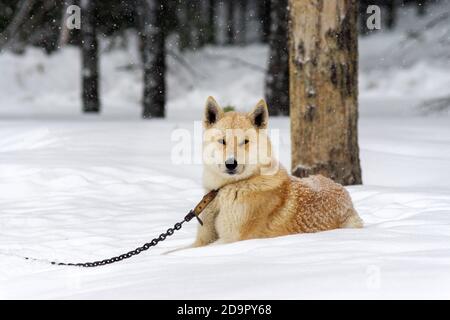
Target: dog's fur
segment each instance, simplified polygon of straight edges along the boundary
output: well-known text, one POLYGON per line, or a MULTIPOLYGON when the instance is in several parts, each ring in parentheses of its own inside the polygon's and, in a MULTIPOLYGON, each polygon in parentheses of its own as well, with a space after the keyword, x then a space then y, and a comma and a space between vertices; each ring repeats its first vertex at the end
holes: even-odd
POLYGON ((217 196, 200 215, 205 225, 199 226, 194 247, 204 246, 213 243, 227 243, 247 239, 273 237, 299 233, 308 233, 341 228, 361 228, 363 223, 354 208, 350 197, 345 188, 329 179, 319 175, 301 179, 289 175, 273 156, 269 139, 265 132, 268 124, 268 112, 266 103, 262 99, 251 113, 224 112, 213 98, 209 97, 206 105, 204 123, 205 129, 214 129, 214 132, 204 139, 204 147, 211 151, 208 155, 214 158, 218 153, 225 157, 234 156, 238 164, 235 173, 229 175, 223 163, 205 163, 203 181, 205 190, 220 189, 217 196), (252 144, 260 143, 266 139, 269 161, 261 162, 259 157, 258 162, 253 164, 246 163, 252 144), (247 130, 254 129, 259 134, 257 139, 245 137, 246 142, 242 142, 242 134, 235 134, 236 130, 247 130), (269 168, 275 168, 271 174, 262 174, 269 168), (237 155, 240 149, 247 151, 243 156, 237 155))

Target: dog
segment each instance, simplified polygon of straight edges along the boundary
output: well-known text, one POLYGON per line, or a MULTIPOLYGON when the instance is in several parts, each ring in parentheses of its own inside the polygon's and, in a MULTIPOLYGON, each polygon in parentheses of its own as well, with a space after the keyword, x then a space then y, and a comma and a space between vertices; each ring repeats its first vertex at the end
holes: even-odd
POLYGON ((300 233, 309 233, 342 228, 363 228, 363 221, 355 210, 348 192, 344 187, 321 175, 316 175, 301 179, 289 175, 273 155, 271 143, 267 131, 269 117, 267 103, 261 99, 250 113, 245 113, 230 111, 225 113, 213 97, 209 97, 206 103, 203 122, 204 130, 203 152, 204 160, 203 185, 206 191, 218 190, 217 195, 201 214, 204 224, 198 227, 195 243, 190 247, 198 247, 214 244, 221 244, 250 239, 275 237, 300 233))

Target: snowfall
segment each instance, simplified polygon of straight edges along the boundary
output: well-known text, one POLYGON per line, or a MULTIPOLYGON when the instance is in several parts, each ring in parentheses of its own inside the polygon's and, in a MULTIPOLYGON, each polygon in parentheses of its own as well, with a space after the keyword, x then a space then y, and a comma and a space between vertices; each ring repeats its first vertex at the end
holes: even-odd
MULTIPOLYGON (((392 32, 382 32, 360 39, 360 103, 359 140, 364 185, 347 187, 358 211, 367 225, 362 229, 345 229, 267 239, 250 240, 229 244, 164 253, 193 243, 197 226, 195 220, 156 247, 131 259, 113 265, 90 269, 56 266, 44 262, 24 260, 23 256, 67 262, 81 262, 102 259, 126 252, 147 242, 181 219, 199 200, 204 192, 201 183, 202 166, 198 163, 179 163, 174 156, 178 132, 191 133, 192 155, 199 149, 198 130, 206 97, 213 94, 222 105, 232 105, 247 111, 263 96, 264 73, 268 52, 266 46, 228 47, 209 47, 196 51, 179 53, 172 47, 169 58, 167 120, 140 120, 141 75, 135 46, 101 53, 102 114, 98 115, 80 115, 80 53, 74 48, 65 48, 50 56, 30 47, 23 56, 5 52, 0 57, 0 299, 55 299, 227 299, 400 298, 450 298, 450 106, 450 42, 449 21, 435 25, 430 22, 450 7, 445 4, 433 8, 427 17, 418 20, 410 10, 403 10, 398 28, 392 32)), ((270 128, 280 130, 276 145, 282 165, 290 169, 289 118, 279 117, 270 119, 270 128)))

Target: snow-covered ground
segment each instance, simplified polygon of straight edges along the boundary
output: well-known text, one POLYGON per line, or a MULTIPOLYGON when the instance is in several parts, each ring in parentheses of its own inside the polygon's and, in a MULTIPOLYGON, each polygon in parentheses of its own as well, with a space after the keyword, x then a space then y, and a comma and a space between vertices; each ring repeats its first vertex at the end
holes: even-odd
MULTIPOLYGON (((446 118, 398 118, 362 118, 360 124, 361 156, 365 186, 349 187, 357 209, 368 225, 363 230, 341 230, 261 240, 253 240, 217 247, 194 249, 163 255, 165 251, 189 244, 194 238, 196 222, 192 221, 178 233, 155 248, 128 261, 94 270, 50 266, 42 263, 25 261, 18 257, 1 255, 0 266, 0 298, 328 298, 450 297, 450 121, 446 118)), ((0 252, 68 261, 83 261, 107 257, 127 251, 149 240, 183 217, 202 195, 200 181, 201 167, 197 165, 171 165, 171 132, 174 127, 192 127, 191 121, 128 121, 81 119, 73 120, 0 121, 0 252)), ((274 119, 271 126, 282 129, 281 155, 284 163, 288 163, 289 141, 287 119, 274 119)))
MULTIPOLYGON (((186 245, 193 241, 196 225, 194 220, 156 248, 124 262, 95 269, 84 269, 52 266, 44 263, 25 261, 18 256, 29 256, 72 262, 95 260, 122 253, 141 245, 183 218, 185 214, 202 196, 200 164, 178 165, 172 163, 173 131, 182 127, 194 133, 194 120, 200 120, 204 101, 208 95, 215 95, 220 103, 247 109, 262 96, 266 48, 256 45, 243 48, 207 48, 199 52, 170 57, 168 120, 139 120, 140 74, 132 65, 138 58, 133 49, 102 54, 102 85, 104 113, 100 116, 79 116, 79 53, 73 49, 65 49, 49 58, 35 49, 20 57, 5 53, 0 56, 0 279, 0 298, 357 298, 450 298, 450 118, 447 113, 421 113, 420 105, 425 101, 450 95, 449 59, 443 55, 431 58, 418 51, 405 63, 373 63, 388 58, 384 54, 404 37, 406 27, 402 26, 396 32, 361 39, 360 111, 359 134, 364 185, 348 188, 366 227, 360 230, 340 230, 267 239, 245 241, 226 245, 186 250, 164 255, 166 251, 186 245)), ((289 168, 290 160, 289 122, 287 118, 271 119, 270 127, 280 129, 279 153, 282 163, 289 168)), ((410 52, 410 45, 392 52, 397 57, 410 52)), ((431 19, 449 6, 445 4, 425 19, 431 19)), ((423 33, 422 38, 436 35, 436 29, 423 33)))

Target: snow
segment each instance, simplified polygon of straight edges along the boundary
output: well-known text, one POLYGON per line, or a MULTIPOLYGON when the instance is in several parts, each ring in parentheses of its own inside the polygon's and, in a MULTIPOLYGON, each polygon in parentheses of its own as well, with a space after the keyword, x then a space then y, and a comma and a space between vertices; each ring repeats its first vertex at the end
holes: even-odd
MULTIPOLYGON (((450 127, 446 118, 361 118, 360 129, 361 156, 365 185, 348 188, 359 212, 367 224, 363 230, 338 230, 320 233, 248 241, 215 247, 186 250, 164 255, 166 251, 187 245, 193 241, 196 225, 195 220, 157 247, 128 261, 94 270, 50 266, 43 263, 25 261, 12 255, 21 255, 75 262, 109 257, 141 245, 180 220, 202 196, 200 165, 171 165, 171 132, 176 127, 190 129, 192 121, 145 121, 104 119, 1 121, 0 134, 0 230, 0 249, 2 253, 0 267, 0 298, 329 298, 336 297, 370 298, 415 298, 448 297, 450 293, 450 171, 450 127)), ((272 119, 271 126, 281 128, 280 154, 284 164, 289 164, 288 119, 272 119)))
MULTIPOLYGON (((157 247, 121 263, 94 269, 63 267, 23 260, 21 255, 68 262, 80 262, 105 258, 126 252, 150 240, 183 218, 202 196, 201 164, 173 164, 172 154, 174 129, 185 129, 193 133, 207 96, 213 94, 222 105, 235 105, 247 111, 262 95, 267 48, 258 45, 226 48, 209 47, 197 52, 178 53, 169 58, 169 96, 167 120, 141 120, 139 103, 141 90, 137 53, 131 49, 103 53, 101 57, 103 112, 101 116, 79 115, 79 53, 69 47, 49 57, 34 48, 21 57, 5 53, 0 55, 0 201, 0 298, 80 299, 89 298, 158 298, 210 299, 225 298, 307 298, 450 298, 450 118, 444 113, 422 115, 417 106, 431 98, 449 96, 448 59, 427 59, 417 54, 407 66, 395 62, 375 68, 385 48, 389 48, 405 34, 401 27, 391 35, 379 34, 360 40, 361 62, 359 138, 364 185, 348 187, 356 208, 366 223, 365 229, 345 229, 267 239, 249 240, 231 244, 163 253, 192 243, 197 225, 195 219, 157 247)), ((283 117, 270 119, 270 127, 280 129, 279 153, 281 161, 288 168, 290 164, 289 120, 283 117)))

